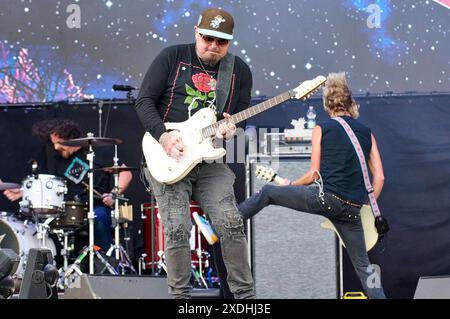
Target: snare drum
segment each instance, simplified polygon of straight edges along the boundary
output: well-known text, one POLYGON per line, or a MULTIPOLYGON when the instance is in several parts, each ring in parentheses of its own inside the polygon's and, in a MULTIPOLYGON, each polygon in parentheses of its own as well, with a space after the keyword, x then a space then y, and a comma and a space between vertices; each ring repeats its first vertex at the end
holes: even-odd
POLYGON ((55 218, 49 225, 51 228, 58 229, 69 230, 76 229, 83 226, 87 224, 88 203, 73 201, 69 201, 65 203, 65 209, 63 215, 55 218))
MULTIPOLYGON (((20 257, 20 261, 16 269, 13 269, 13 279, 22 279, 25 272, 26 264, 28 257, 29 250, 32 248, 42 248, 42 240, 37 238, 37 230, 35 224, 31 222, 23 221, 19 220, 11 214, 7 214, 3 213, 0 217, 0 228, 1 248, 5 249, 8 248, 13 250, 20 257)), ((45 246, 52 251, 53 256, 57 254, 55 244, 51 238, 49 238, 47 232, 45 235, 45 246)))
POLYGON ((47 218, 58 216, 64 211, 64 196, 67 192, 66 182, 62 179, 52 175, 41 174, 29 176, 22 181, 23 200, 20 202, 21 212, 29 215, 32 213, 36 214, 40 217, 47 218))

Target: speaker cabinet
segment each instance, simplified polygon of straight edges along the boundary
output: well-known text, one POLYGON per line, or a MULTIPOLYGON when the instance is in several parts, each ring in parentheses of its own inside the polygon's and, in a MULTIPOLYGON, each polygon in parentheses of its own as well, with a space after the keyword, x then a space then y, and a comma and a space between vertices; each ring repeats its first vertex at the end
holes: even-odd
MULTIPOLYGON (((314 298, 329 299, 337 298, 339 282, 338 275, 338 267, 337 240, 333 232, 319 227, 325 219, 320 216, 272 205, 265 208, 252 218, 250 235, 252 268, 255 282, 257 298, 281 298, 310 299, 314 298)), ((310 156, 294 157, 282 157, 284 158, 259 157, 255 159, 250 158, 248 169, 249 185, 250 195, 260 190, 267 182, 255 177, 256 164, 271 167, 281 176, 293 180, 298 178, 308 171, 310 166, 310 156)))
POLYGON ((58 299, 58 295, 57 288, 55 284, 58 276, 58 271, 53 264, 53 257, 50 249, 40 248, 31 248, 28 253, 28 257, 24 275, 20 288, 19 299, 58 299))
POLYGON ((167 281, 166 277, 154 276, 114 276, 92 275, 83 274, 79 279, 75 281, 65 293, 62 299, 169 299, 167 281))
POLYGON ((450 299, 450 276, 435 276, 433 277, 420 277, 418 283, 414 296, 414 299, 450 299))

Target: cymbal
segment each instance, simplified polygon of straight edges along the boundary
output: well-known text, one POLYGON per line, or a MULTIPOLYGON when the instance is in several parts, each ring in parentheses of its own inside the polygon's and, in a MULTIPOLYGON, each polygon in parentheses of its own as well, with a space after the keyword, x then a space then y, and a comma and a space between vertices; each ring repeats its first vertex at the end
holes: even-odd
POLYGON ((12 183, 0 182, 0 191, 2 191, 12 189, 20 189, 21 187, 21 185, 20 184, 12 183))
POLYGON ((96 147, 114 145, 121 144, 124 142, 121 140, 116 138, 96 137, 84 137, 86 138, 82 138, 67 140, 59 143, 66 146, 81 147, 88 147, 90 144, 94 147, 96 147))
POLYGON ((128 167, 116 166, 112 166, 110 167, 105 167, 93 169, 92 171, 102 171, 112 173, 119 173, 125 171, 139 170, 138 169, 137 167, 128 167))

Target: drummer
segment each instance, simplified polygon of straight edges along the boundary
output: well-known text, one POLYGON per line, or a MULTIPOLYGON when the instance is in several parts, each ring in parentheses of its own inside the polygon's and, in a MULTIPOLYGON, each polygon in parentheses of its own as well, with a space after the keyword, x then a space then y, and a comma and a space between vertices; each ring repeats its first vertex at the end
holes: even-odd
MULTIPOLYGON (((79 182, 76 177, 79 173, 80 168, 89 167, 86 158, 88 149, 78 146, 64 146, 60 142, 81 137, 81 132, 78 125, 75 121, 66 119, 50 119, 36 123, 32 129, 33 136, 39 139, 44 145, 42 152, 36 159, 39 168, 33 173, 42 174, 49 174, 64 178, 67 182, 67 193, 64 198, 66 202, 71 201, 88 202, 88 190, 85 185, 88 184, 88 174, 79 182), (75 171, 73 175, 71 169, 75 171)), ((101 199, 98 195, 94 199, 94 211, 95 215, 94 228, 95 244, 106 252, 113 243, 111 227, 111 207, 115 204, 111 193, 115 187, 112 173, 101 171, 94 171, 94 189, 102 194, 101 199)), ((113 166, 114 151, 112 147, 95 148, 94 169, 113 166)), ((132 175, 130 171, 122 171, 119 175, 119 194, 123 194, 132 180, 132 175)), ((11 189, 4 191, 4 195, 11 201, 16 201, 22 197, 21 189, 11 189)), ((126 167, 122 162, 118 165, 126 167)))

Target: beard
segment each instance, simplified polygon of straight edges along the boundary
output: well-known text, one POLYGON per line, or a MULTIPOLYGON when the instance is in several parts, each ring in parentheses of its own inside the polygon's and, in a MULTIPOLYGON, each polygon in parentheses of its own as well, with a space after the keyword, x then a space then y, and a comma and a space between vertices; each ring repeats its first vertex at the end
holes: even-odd
POLYGON ((215 52, 210 52, 210 51, 205 53, 201 56, 200 57, 203 63, 204 64, 212 67, 218 64, 219 62, 223 57, 219 53, 215 52))
POLYGON ((66 159, 70 158, 71 154, 71 152, 67 151, 61 151, 60 153, 62 158, 66 159))
POLYGON ((202 58, 203 63, 208 66, 215 66, 221 59, 221 57, 217 55, 214 55, 207 58, 203 59, 202 58))

